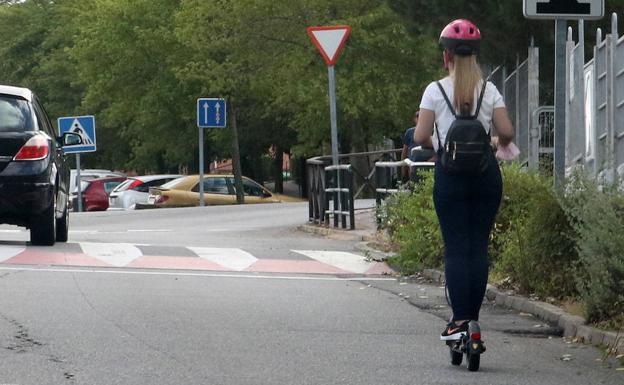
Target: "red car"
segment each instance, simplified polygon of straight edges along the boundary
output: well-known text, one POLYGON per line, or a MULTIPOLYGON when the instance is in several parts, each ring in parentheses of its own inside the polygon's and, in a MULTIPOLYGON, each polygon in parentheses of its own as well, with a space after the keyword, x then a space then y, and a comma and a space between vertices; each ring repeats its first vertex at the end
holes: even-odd
MULTIPOLYGON (((82 211, 103 211, 108 209, 109 205, 109 194, 119 184, 126 180, 126 177, 107 177, 101 178, 81 181, 82 207, 82 211)), ((72 194, 72 206, 74 211, 78 211, 77 196, 77 188, 72 194)))

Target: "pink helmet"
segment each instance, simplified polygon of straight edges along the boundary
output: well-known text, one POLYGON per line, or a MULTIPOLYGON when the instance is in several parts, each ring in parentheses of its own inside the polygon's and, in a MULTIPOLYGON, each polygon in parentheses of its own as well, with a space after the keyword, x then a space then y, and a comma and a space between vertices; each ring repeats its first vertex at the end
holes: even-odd
POLYGON ((451 22, 442 30, 439 41, 444 47, 446 49, 455 54, 462 56, 468 56, 478 53, 480 45, 481 35, 480 31, 475 24, 468 20, 464 19, 459 19, 451 22))

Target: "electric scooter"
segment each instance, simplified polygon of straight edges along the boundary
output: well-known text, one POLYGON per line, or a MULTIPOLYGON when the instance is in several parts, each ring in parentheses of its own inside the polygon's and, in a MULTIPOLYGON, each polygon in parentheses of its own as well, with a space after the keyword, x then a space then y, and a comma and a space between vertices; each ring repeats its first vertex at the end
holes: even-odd
MULTIPOLYGON (((469 371, 478 371, 480 366, 480 355, 486 351, 485 346, 481 338, 481 332, 479 322, 472 320, 474 321, 469 321, 467 334, 462 335, 460 339, 446 341, 447 346, 449 347, 451 364, 455 366, 461 365, 463 360, 463 356, 466 355, 466 366, 469 371)), ((451 307, 450 299, 448 295, 448 288, 445 284, 445 294, 447 302, 451 307)))
POLYGON ((446 341, 446 343, 449 347, 450 353, 451 364, 457 366, 462 365, 463 356, 466 355, 466 363, 468 371, 478 371, 480 366, 480 355, 486 351, 486 349, 481 338, 480 328, 477 321, 469 321, 468 335, 463 335, 460 339, 456 340, 446 341))

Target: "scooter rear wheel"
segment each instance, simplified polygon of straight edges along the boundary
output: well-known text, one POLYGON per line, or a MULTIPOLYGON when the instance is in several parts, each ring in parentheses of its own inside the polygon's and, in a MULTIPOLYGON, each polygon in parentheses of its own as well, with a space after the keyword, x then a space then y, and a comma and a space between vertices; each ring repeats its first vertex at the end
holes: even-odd
POLYGON ((478 371, 480 366, 480 354, 475 354, 467 353, 466 356, 467 366, 468 370, 474 372, 474 371, 478 371))

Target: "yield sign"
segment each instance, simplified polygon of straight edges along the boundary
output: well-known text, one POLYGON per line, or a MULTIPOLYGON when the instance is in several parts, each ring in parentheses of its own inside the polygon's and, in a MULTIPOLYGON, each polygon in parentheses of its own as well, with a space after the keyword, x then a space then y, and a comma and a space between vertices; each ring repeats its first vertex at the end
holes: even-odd
POLYGON ((311 27, 307 28, 307 32, 310 37, 321 53, 328 66, 333 66, 339 57, 343 47, 351 31, 351 26, 340 25, 342 26, 316 27, 311 27))

